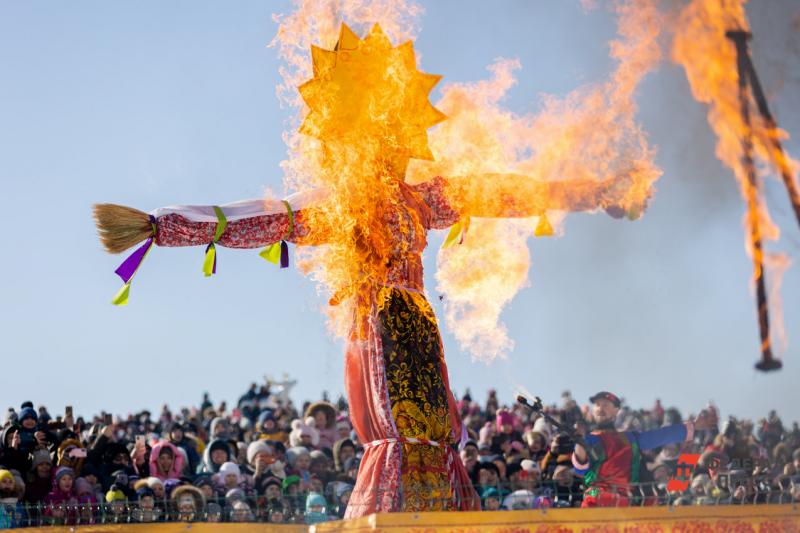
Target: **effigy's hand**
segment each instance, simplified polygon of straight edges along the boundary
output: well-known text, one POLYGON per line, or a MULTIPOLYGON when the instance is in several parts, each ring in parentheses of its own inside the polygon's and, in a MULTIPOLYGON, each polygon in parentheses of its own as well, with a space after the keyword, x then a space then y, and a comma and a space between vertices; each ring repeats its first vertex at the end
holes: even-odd
POLYGON ((600 206, 605 210, 607 214, 613 218, 618 219, 625 217, 631 220, 638 220, 647 208, 652 192, 651 188, 642 193, 638 194, 633 190, 635 185, 633 178, 629 175, 624 175, 617 178, 611 178, 601 182, 601 193, 600 206))

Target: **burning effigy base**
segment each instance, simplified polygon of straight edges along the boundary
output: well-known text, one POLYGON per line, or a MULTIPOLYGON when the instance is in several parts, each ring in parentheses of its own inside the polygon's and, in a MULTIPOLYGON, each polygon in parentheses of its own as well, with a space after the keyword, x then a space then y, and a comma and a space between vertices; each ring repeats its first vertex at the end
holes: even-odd
POLYGON ((321 523, 314 525, 285 525, 265 523, 218 523, 184 522, 152 524, 115 524, 37 528, 27 528, 28 532, 56 533, 75 532, 111 532, 137 530, 159 533, 174 533, 188 531, 195 533, 229 532, 342 533, 365 531, 431 533, 526 533, 651 532, 770 532, 800 532, 800 508, 793 504, 772 504, 767 505, 689 506, 676 506, 579 509, 547 509, 527 511, 500 511, 401 513, 374 514, 354 519, 321 523))

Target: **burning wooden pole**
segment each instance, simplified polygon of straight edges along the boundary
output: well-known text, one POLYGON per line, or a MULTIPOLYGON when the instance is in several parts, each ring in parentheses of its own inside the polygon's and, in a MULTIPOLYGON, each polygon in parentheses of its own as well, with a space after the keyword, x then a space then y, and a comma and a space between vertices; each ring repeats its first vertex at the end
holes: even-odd
MULTIPOLYGON (((737 40, 737 53, 740 62, 744 60, 744 66, 746 77, 751 89, 753 98, 766 125, 770 138, 770 143, 773 149, 770 154, 781 175, 799 225, 800 225, 800 191, 790 168, 781 142, 778 136, 778 129, 777 124, 769 109, 768 104, 747 47, 747 41, 752 35, 747 32, 728 32, 729 38, 744 41, 743 50, 740 50, 737 40), (732 37, 732 33, 742 33, 744 37, 732 37)), ((739 77, 742 78, 742 67, 739 66, 739 77)))
MULTIPOLYGON (((757 309, 761 342, 761 359, 755 367, 763 371, 779 369, 783 366, 780 361, 773 358, 771 347, 768 306, 764 269, 763 250, 759 209, 759 190, 753 155, 752 129, 748 94, 747 90, 748 78, 752 82, 755 72, 749 57, 747 42, 750 36, 748 32, 740 30, 726 32, 726 36, 734 42, 737 52, 738 84, 742 118, 745 128, 742 138, 742 146, 743 152, 742 163, 748 179, 745 185, 748 208, 749 235, 751 242, 756 292, 757 309)), ((800 213, 796 211, 798 215, 800 222, 800 213)))

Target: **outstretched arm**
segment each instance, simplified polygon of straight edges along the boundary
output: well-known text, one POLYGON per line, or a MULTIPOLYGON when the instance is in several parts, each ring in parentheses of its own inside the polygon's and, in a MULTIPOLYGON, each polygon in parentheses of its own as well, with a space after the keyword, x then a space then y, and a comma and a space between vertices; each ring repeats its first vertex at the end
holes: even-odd
POLYGON ((421 195, 432 211, 431 229, 441 229, 453 224, 461 218, 470 216, 503 218, 510 217, 528 217, 541 215, 549 210, 574 211, 588 211, 601 208, 616 218, 632 211, 634 206, 623 207, 623 200, 631 185, 630 180, 624 178, 602 181, 590 179, 581 179, 558 181, 539 181, 527 176, 516 174, 486 174, 479 176, 459 176, 448 178, 436 177, 430 181, 412 186, 421 195))
POLYGON ((465 215, 483 217, 527 217, 539 215, 549 210, 570 211, 586 211, 602 208, 607 208, 620 201, 628 183, 624 179, 600 181, 589 179, 574 179, 559 181, 540 181, 524 175, 499 173, 470 177, 458 177, 448 178, 447 194, 465 215))
POLYGON ((112 253, 119 253, 152 236, 158 246, 186 246, 207 245, 214 240, 220 225, 219 209, 225 220, 224 229, 215 241, 218 245, 234 248, 257 248, 283 240, 299 244, 318 244, 317 232, 310 231, 307 221, 313 203, 319 199, 319 194, 292 195, 287 201, 263 200, 252 200, 219 206, 171 206, 146 213, 130 208, 109 204, 95 205, 94 212, 100 237, 107 250, 112 253))

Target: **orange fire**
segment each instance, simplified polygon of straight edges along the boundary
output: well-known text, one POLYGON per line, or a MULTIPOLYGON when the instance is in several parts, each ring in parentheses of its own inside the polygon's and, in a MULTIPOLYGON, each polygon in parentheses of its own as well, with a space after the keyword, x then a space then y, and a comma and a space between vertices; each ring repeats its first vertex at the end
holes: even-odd
MULTIPOLYGON (((778 241, 781 231, 772 221, 767 206, 759 192, 761 178, 776 170, 783 174, 789 188, 796 183, 798 164, 780 149, 779 142, 787 138, 788 134, 759 115, 751 91, 745 93, 751 111, 749 123, 743 118, 739 87, 736 46, 726 33, 734 30, 749 31, 745 10, 746 0, 694 0, 680 12, 672 53, 673 59, 684 67, 694 98, 708 105, 708 121, 718 138, 716 155, 736 176, 743 197, 749 206, 744 218, 746 251, 754 263, 753 284, 762 283, 765 275, 760 265, 765 265, 772 286, 771 295, 773 331, 785 347, 785 338, 778 296, 781 276, 790 263, 786 254, 768 253, 753 244, 762 241, 778 241), (755 184, 751 182, 746 161, 748 156, 747 138, 752 145, 752 156, 757 174, 755 184)), ((769 339, 765 339, 763 348, 769 348, 769 339)))
MULTIPOLYGON (((502 98, 513 83, 517 62, 502 59, 490 67, 492 78, 478 83, 445 85, 442 99, 434 105, 450 118, 429 132, 433 162, 413 159, 406 172, 408 157, 427 157, 428 142, 415 130, 395 136, 402 123, 380 119, 403 115, 402 100, 415 82, 414 55, 405 54, 399 76, 381 90, 370 90, 370 104, 359 108, 358 120, 351 114, 342 114, 329 98, 334 92, 313 81, 296 94, 295 87, 320 77, 320 71, 330 68, 337 40, 351 51, 377 47, 363 43, 376 42, 388 53, 411 45, 396 45, 413 36, 420 8, 411 2, 367 1, 322 2, 298 0, 293 14, 275 19, 281 24, 274 42, 286 63, 278 92, 284 101, 298 108, 298 116, 285 136, 290 156, 284 163, 286 189, 300 190, 323 187, 332 191, 329 202, 312 215, 312 224, 324 229, 326 246, 299 250, 302 265, 337 302, 358 294, 359 287, 379 283, 393 240, 381 226, 381 211, 397 197, 395 179, 400 176, 415 184, 441 174, 451 181, 450 200, 466 212, 503 212, 493 207, 509 200, 507 192, 511 183, 525 200, 524 213, 539 214, 532 219, 474 219, 462 243, 439 253, 438 289, 447 296, 445 321, 462 346, 475 356, 487 360, 506 354, 514 346, 500 321, 501 310, 527 282, 529 263, 527 237, 552 233, 550 224, 563 218, 564 212, 546 212, 552 201, 538 184, 563 180, 608 185, 616 205, 631 219, 639 218, 661 172, 653 162, 654 152, 636 121, 635 90, 645 74, 659 61, 660 52, 657 41, 662 21, 651 1, 629 0, 615 3, 620 39, 611 43, 611 55, 619 64, 607 81, 579 88, 564 98, 544 97, 541 113, 521 116, 502 108, 502 98), (358 39, 367 31, 339 33, 340 20, 361 31, 379 22, 381 35, 358 39), (358 131, 328 122, 333 117, 347 117, 346 122, 358 131), (332 51, 308 53, 313 44, 332 51), (306 134, 297 133, 302 118, 306 134)), ((352 320, 353 306, 337 305, 332 315, 335 332, 343 334, 352 320)), ((556 205, 578 206, 584 185, 563 192, 556 205)), ((423 110, 421 126, 426 127, 439 119, 416 98, 411 100, 423 110)), ((363 63, 365 73, 370 71, 375 55, 363 63)), ((431 90, 433 78, 420 87, 431 90)))

